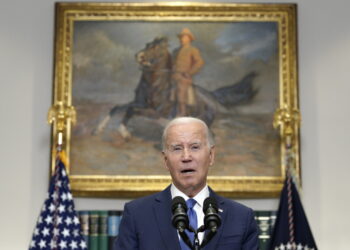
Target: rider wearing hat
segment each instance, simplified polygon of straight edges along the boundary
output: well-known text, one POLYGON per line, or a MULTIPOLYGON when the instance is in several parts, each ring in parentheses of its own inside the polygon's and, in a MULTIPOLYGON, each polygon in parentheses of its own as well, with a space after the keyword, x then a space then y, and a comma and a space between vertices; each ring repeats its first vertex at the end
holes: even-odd
POLYGON ((192 42, 195 38, 191 31, 187 28, 184 28, 178 36, 180 41, 181 47, 180 47, 174 51, 173 67, 173 71, 172 78, 176 88, 177 116, 182 116, 189 115, 187 110, 187 106, 191 106, 195 105, 195 98, 193 89, 192 85, 193 81, 193 76, 201 69, 204 64, 203 60, 198 49, 192 46, 192 42))

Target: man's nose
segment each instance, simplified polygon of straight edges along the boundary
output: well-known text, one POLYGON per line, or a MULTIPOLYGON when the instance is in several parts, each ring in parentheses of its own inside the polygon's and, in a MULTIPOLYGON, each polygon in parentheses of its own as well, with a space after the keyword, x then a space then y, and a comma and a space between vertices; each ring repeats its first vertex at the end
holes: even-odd
POLYGON ((182 158, 183 161, 187 161, 191 160, 191 151, 190 149, 185 147, 183 151, 182 158))

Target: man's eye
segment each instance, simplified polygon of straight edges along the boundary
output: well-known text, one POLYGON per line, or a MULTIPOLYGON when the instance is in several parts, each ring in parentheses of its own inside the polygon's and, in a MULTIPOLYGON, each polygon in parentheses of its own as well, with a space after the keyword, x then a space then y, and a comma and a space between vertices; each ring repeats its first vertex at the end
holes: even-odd
POLYGON ((191 145, 191 150, 199 150, 200 148, 200 146, 198 145, 193 145, 192 147, 191 145))
POLYGON ((173 151, 179 151, 183 149, 180 147, 175 147, 174 146, 173 151))

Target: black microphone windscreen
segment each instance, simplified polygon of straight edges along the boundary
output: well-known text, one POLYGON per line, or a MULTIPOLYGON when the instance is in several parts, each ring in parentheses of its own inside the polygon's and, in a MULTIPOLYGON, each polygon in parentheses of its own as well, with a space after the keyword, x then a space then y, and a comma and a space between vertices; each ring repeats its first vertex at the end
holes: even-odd
POLYGON ((218 208, 217 203, 215 198, 211 197, 207 197, 204 201, 203 207, 203 211, 205 214, 210 205, 217 210, 218 208))
POLYGON ((178 206, 180 204, 183 206, 186 211, 187 211, 187 206, 184 198, 179 196, 175 197, 174 197, 172 201, 172 212, 174 212, 174 211, 178 206))

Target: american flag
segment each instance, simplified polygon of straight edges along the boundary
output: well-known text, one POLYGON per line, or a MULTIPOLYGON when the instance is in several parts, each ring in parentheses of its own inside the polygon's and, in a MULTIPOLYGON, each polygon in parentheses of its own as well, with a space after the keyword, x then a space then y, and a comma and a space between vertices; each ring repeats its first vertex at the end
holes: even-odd
POLYGON ((271 239, 270 244, 270 250, 317 250, 317 247, 307 219, 297 190, 290 174, 288 172, 285 182, 281 195, 277 218, 274 229, 271 239))
POLYGON ((80 250, 87 249, 87 245, 82 236, 80 223, 75 209, 72 195, 70 191, 70 186, 68 177, 65 168, 65 160, 63 152, 59 152, 56 161, 55 172, 51 179, 48 195, 43 206, 35 228, 29 248, 31 250, 80 250))

